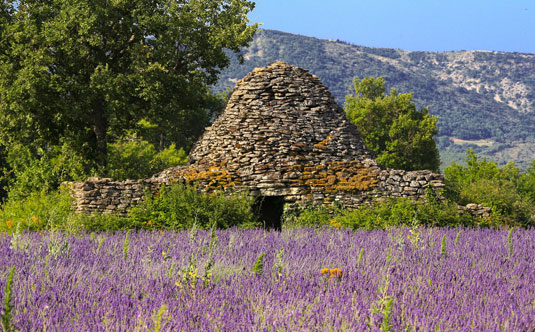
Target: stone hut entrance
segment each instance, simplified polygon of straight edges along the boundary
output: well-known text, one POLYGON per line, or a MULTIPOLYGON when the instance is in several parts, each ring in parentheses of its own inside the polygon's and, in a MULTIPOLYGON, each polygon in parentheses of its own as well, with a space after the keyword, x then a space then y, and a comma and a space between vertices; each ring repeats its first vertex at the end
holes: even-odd
POLYGON ((253 208, 259 221, 263 224, 264 228, 269 229, 281 230, 282 222, 282 218, 284 207, 285 200, 283 196, 260 196, 256 198, 253 208))

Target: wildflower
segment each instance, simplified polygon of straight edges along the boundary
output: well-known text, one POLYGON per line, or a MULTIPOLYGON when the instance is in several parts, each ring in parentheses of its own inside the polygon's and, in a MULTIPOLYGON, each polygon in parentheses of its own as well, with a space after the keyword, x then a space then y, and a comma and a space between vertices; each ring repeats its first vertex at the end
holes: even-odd
POLYGON ((13 222, 11 220, 7 220, 9 221, 6 221, 6 225, 8 229, 11 229, 13 225, 13 222))
POLYGON ((338 229, 342 227, 341 223, 335 220, 336 219, 331 219, 330 222, 331 226, 332 226, 338 229))
POLYGON ((152 226, 153 225, 153 221, 151 220, 149 220, 146 225, 148 226, 152 226))
POLYGON ((329 273, 330 269, 329 271, 329 268, 322 268, 321 270, 321 274, 323 275, 329 273))
POLYGON ((40 224, 41 220, 40 217, 34 216, 32 216, 32 220, 33 224, 37 225, 40 224))
POLYGON ((330 269, 329 272, 331 278, 336 277, 340 279, 341 278, 343 274, 342 270, 341 270, 337 268, 332 268, 334 269, 330 269))

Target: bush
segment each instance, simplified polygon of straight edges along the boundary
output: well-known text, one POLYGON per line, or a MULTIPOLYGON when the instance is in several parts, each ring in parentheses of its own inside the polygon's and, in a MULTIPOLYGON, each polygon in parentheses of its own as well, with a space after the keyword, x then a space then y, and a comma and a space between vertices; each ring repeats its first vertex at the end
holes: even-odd
POLYGON ((419 225, 431 227, 462 226, 475 226, 484 223, 484 220, 474 218, 467 214, 464 214, 457 210, 457 205, 451 202, 434 201, 429 199, 429 203, 416 202, 406 198, 396 198, 394 199, 388 199, 369 206, 364 206, 358 209, 350 211, 335 218, 335 221, 342 226, 353 229, 385 229, 390 227, 419 225))
POLYGON ((454 163, 445 169, 446 197, 459 204, 478 203, 492 208, 494 219, 493 223, 497 225, 502 224, 527 227, 535 226, 535 209, 534 202, 535 176, 530 168, 527 173, 521 174, 519 169, 513 164, 508 164, 500 169, 495 162, 489 162, 484 159, 480 159, 469 149, 466 161, 467 166, 459 165, 454 163))
POLYGON ((231 196, 226 196, 222 193, 214 193, 210 194, 198 192, 194 187, 177 184, 170 187, 162 186, 161 190, 155 195, 147 194, 145 201, 138 206, 131 209, 129 214, 133 227, 141 228, 173 229, 175 230, 189 228, 195 225, 202 229, 209 229, 215 222, 216 228, 229 228, 235 226, 248 227, 257 226, 252 210, 253 200, 245 193, 236 193, 231 196))

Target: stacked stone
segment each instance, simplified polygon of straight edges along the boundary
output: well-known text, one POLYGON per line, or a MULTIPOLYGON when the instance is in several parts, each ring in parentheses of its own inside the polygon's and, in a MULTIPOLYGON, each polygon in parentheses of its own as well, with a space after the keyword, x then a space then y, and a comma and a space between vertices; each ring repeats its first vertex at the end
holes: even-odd
POLYGON ((436 191, 440 190, 444 188, 443 176, 427 170, 413 171, 407 171, 391 169, 388 168, 381 171, 379 178, 380 180, 380 188, 379 192, 382 192, 388 196, 393 197, 416 197, 421 198, 425 197, 427 188, 429 187, 436 191))
POLYGON ((223 113, 204 134, 191 151, 188 165, 168 169, 146 180, 119 183, 106 179, 71 185, 74 189, 78 212, 98 212, 125 211, 130 206, 140 201, 147 186, 154 190, 162 183, 179 182, 196 184, 199 189, 207 192, 219 190, 231 191, 245 188, 254 196, 282 196, 286 202, 297 204, 330 204, 340 202, 348 207, 356 208, 365 202, 382 197, 409 197, 415 199, 424 199, 428 187, 443 188, 442 177, 429 171, 409 172, 384 168, 377 164, 372 154, 365 146, 356 127, 348 122, 342 109, 319 79, 305 70, 282 62, 275 62, 267 67, 254 70, 238 82, 223 113))
POLYGON ((143 198, 147 190, 153 192, 158 189, 159 183, 149 180, 127 180, 122 182, 113 180, 109 178, 91 178, 85 182, 65 182, 64 185, 70 190, 75 201, 74 204, 75 211, 79 213, 92 213, 126 215, 127 211, 130 207, 139 203, 143 198))
POLYGON ((468 204, 465 206, 459 206, 459 211, 467 213, 474 217, 478 218, 482 218, 485 219, 490 218, 491 211, 492 209, 481 204, 477 204, 471 203, 472 204, 468 204))

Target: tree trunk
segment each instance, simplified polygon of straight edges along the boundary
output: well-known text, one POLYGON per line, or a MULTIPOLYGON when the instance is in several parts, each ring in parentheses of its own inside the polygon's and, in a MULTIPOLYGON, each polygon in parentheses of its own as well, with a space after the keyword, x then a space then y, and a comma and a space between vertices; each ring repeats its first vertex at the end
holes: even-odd
POLYGON ((93 107, 91 115, 92 127, 95 137, 96 143, 94 147, 95 151, 95 160, 97 164, 98 169, 105 169, 107 162, 107 135, 108 123, 107 119, 105 115, 104 104, 104 100, 98 100, 93 103, 93 107))

